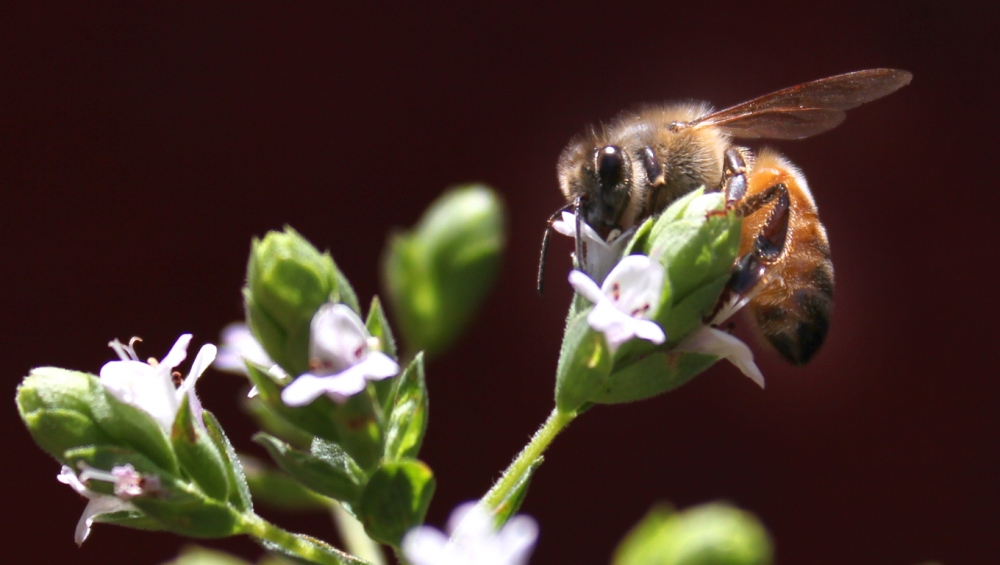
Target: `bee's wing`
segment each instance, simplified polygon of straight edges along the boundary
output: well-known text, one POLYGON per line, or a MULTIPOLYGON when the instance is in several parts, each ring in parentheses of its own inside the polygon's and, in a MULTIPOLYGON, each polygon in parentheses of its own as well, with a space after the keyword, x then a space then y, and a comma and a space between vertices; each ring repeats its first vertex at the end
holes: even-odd
POLYGON ((839 125, 845 118, 844 111, 889 94, 909 83, 913 75, 906 71, 890 69, 870 69, 830 77, 793 86, 702 117, 690 123, 690 128, 717 127, 732 136, 742 138, 798 139, 821 133, 839 125))

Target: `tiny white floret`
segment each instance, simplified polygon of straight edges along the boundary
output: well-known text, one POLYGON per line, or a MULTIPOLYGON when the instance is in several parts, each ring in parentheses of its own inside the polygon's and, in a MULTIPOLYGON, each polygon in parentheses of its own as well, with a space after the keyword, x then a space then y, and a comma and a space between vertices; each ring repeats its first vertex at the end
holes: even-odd
POLYGON ((312 318, 310 341, 310 362, 312 370, 299 376, 281 392, 284 404, 291 406, 302 406, 310 403, 323 394, 340 403, 366 389, 368 381, 382 380, 398 374, 400 367, 392 358, 376 349, 378 340, 371 336, 357 314, 345 304, 328 303, 322 306, 312 318))
POLYGON ((155 477, 145 477, 136 472, 132 465, 116 466, 109 472, 87 468, 77 476, 70 467, 64 465, 56 479, 67 485, 89 501, 78 522, 74 537, 75 542, 80 545, 87 539, 94 521, 99 515, 120 512, 140 512, 138 508, 127 500, 148 491, 150 482, 155 483, 155 477), (99 493, 88 488, 85 483, 90 480, 99 480, 113 483, 115 495, 99 493))
POLYGON ((216 357, 216 346, 209 344, 203 345, 192 364, 189 374, 177 388, 174 384, 173 371, 186 357, 188 346, 192 338, 191 334, 182 334, 165 357, 160 361, 151 360, 147 362, 140 361, 131 343, 127 347, 116 339, 108 344, 122 360, 105 363, 100 372, 100 381, 108 391, 120 401, 134 406, 148 413, 169 433, 184 396, 188 396, 190 405, 197 422, 201 425, 201 405, 195 393, 195 385, 198 379, 216 357))
POLYGON ((514 516, 499 530, 495 529, 493 515, 474 501, 458 506, 451 514, 447 528, 450 536, 432 527, 420 526, 407 533, 401 544, 403 554, 412 565, 526 565, 538 536, 538 526, 534 519, 525 515, 514 516))
POLYGON ((579 294, 595 304, 587 319, 589 325, 595 330, 603 333, 612 353, 622 344, 637 337, 659 345, 667 339, 661 327, 649 318, 654 315, 659 307, 666 271, 659 262, 644 255, 632 255, 622 259, 608 275, 601 286, 584 272, 576 270, 570 272, 569 282, 579 294))
MULTIPOLYGON (((213 367, 221 371, 244 375, 250 375, 247 366, 248 362, 260 368, 265 369, 268 374, 278 382, 283 382, 289 379, 288 373, 272 360, 265 351, 263 347, 252 334, 246 324, 242 322, 234 322, 224 328, 221 335, 221 343, 213 367)), ((257 389, 254 385, 247 394, 251 398, 257 395, 257 389)))

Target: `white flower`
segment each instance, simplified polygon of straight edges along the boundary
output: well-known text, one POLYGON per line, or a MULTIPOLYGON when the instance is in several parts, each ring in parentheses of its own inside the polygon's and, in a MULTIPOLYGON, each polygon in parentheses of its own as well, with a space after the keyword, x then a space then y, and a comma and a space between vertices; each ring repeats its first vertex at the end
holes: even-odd
POLYGON ((643 255, 632 255, 622 259, 608 275, 600 287, 587 274, 577 270, 571 271, 568 280, 577 292, 595 304, 587 319, 589 325, 595 330, 603 332, 612 354, 622 344, 636 337, 659 344, 667 339, 661 327, 649 319, 658 309, 665 277, 665 270, 659 262, 643 255))
POLYGON ((538 535, 538 524, 530 517, 523 515, 514 516, 498 531, 494 526, 494 517, 474 501, 460 506, 452 512, 448 524, 450 538, 436 528, 421 526, 413 529, 403 538, 401 546, 403 554, 412 565, 526 565, 538 535))
POLYGON ((313 371, 300 376, 282 391, 282 400, 288 406, 302 406, 310 403, 321 395, 326 394, 337 402, 344 402, 347 398, 364 390, 369 380, 381 380, 399 374, 399 365, 387 355, 373 349, 377 344, 357 315, 347 305, 329 303, 322 306, 313 317, 311 324, 310 347, 310 361, 313 371))
POLYGON ((735 336, 710 326, 704 326, 688 336, 674 350, 681 352, 685 351, 705 354, 727 359, 755 383, 764 388, 765 384, 763 375, 754 362, 752 352, 749 347, 735 336))
POLYGON ((145 477, 136 472, 131 465, 115 466, 110 473, 90 468, 85 469, 78 477, 69 466, 64 465, 57 479, 75 490, 80 495, 88 499, 88 503, 78 522, 74 537, 75 542, 80 545, 86 540, 95 519, 102 514, 121 512, 140 512, 138 508, 128 501, 132 497, 138 496, 156 488, 157 482, 155 477, 145 477), (114 483, 114 495, 99 493, 89 489, 84 483, 90 480, 99 480, 114 483))
POLYGON ((138 359, 131 342, 127 347, 115 339, 108 345, 117 352, 122 361, 107 362, 100 371, 100 381, 108 391, 120 401, 134 406, 148 413, 169 433, 184 396, 188 395, 191 408, 197 422, 201 425, 201 405, 194 391, 196 381, 216 357, 216 346, 209 344, 203 345, 192 364, 189 374, 177 388, 174 383, 172 370, 186 358, 187 348, 192 338, 191 334, 182 334, 165 357, 160 361, 143 362, 138 359))
MULTIPOLYGON (((581 245, 583 258, 577 258, 577 266, 583 270, 600 285, 607 275, 622 257, 623 252, 636 228, 632 228, 614 238, 610 242, 606 241, 586 222, 581 221, 583 235, 581 245)), ((561 219, 553 222, 552 227, 556 232, 573 238, 577 238, 576 221, 576 214, 563 211, 561 219)))
MULTIPOLYGON (((248 375, 247 361, 266 370, 276 381, 285 381, 290 377, 283 369, 270 358, 261 345, 243 322, 234 322, 224 328, 221 335, 221 345, 213 365, 218 370, 237 374, 248 375)), ((254 385, 248 393, 248 397, 255 397, 258 389, 254 385)))

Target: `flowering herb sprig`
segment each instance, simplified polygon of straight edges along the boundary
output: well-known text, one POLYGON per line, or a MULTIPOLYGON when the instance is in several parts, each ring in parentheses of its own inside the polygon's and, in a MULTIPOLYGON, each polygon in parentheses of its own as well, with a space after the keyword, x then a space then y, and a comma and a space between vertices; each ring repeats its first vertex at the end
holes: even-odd
MULTIPOLYGON (((381 264, 389 301, 401 325, 400 352, 381 302, 376 296, 366 310, 329 253, 321 252, 290 227, 252 242, 244 290, 246 323, 227 327, 220 348, 203 344, 186 374, 180 370, 193 336, 184 333, 161 360, 141 360, 134 341, 109 343, 120 359, 103 365, 98 375, 45 367, 33 370, 17 390, 20 415, 39 445, 62 465, 58 479, 88 501, 73 538, 82 544, 96 522, 167 531, 198 538, 249 535, 269 550, 303 562, 352 565, 389 563, 380 546, 386 546, 406 565, 527 565, 538 536, 538 523, 518 511, 548 446, 568 424, 593 405, 636 401, 673 390, 725 357, 763 387, 750 348, 731 335, 704 322, 715 306, 734 261, 739 238, 740 218, 722 211, 722 196, 696 191, 678 200, 659 216, 607 241, 568 212, 552 225, 557 232, 579 239, 581 253, 567 279, 575 291, 556 372, 555 406, 549 418, 485 496, 454 511, 446 533, 422 525, 437 483, 432 469, 418 458, 429 420, 424 355, 444 352, 468 324, 495 275, 505 239, 503 207, 497 194, 481 186, 454 189, 439 200, 413 230, 392 237, 381 264), (209 366, 244 375, 253 387, 245 403, 263 430, 252 438, 270 454, 273 467, 237 454, 215 417, 202 407, 194 388, 209 366), (263 501, 280 500, 289 507, 332 508, 349 554, 316 539, 282 530, 256 514, 251 494, 263 501)), ((715 560, 714 547, 738 548, 722 562, 738 565, 765 565, 771 557, 766 532, 751 516, 730 507, 714 505, 678 513, 657 508, 630 533, 615 557, 617 565, 645 565, 647 556, 679 565, 715 560)))

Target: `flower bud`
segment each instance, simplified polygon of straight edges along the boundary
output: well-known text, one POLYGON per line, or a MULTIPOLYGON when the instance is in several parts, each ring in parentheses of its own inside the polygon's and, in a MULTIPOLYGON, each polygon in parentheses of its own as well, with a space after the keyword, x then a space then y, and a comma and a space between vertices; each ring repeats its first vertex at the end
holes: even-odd
POLYGON ((768 565, 772 559, 771 543, 767 532, 757 518, 751 514, 724 503, 712 503, 699 506, 677 513, 663 507, 654 508, 627 536, 618 547, 613 561, 614 565, 768 565))
POLYGON ((293 229, 286 227, 284 232, 270 232, 261 240, 254 240, 247 268, 247 285, 244 289, 247 322, 253 333, 270 357, 290 374, 296 375, 309 371, 309 341, 311 320, 321 305, 327 302, 343 302, 358 311, 357 298, 346 279, 338 269, 329 253, 321 253, 293 229))
POLYGON ((64 453, 68 450, 86 445, 114 443, 109 435, 100 428, 95 421, 92 408, 103 395, 103 389, 95 377, 89 374, 50 367, 35 368, 22 382, 18 388, 16 399, 20 416, 34 439, 42 449, 58 460, 65 462, 64 453))
POLYGON ((493 190, 480 185, 470 185, 450 190, 434 202, 413 230, 394 235, 388 243, 382 263, 382 281, 399 321, 401 331, 410 350, 436 354, 447 348, 465 328, 494 280, 505 242, 505 212, 501 201, 493 190))

